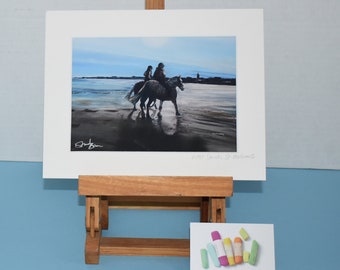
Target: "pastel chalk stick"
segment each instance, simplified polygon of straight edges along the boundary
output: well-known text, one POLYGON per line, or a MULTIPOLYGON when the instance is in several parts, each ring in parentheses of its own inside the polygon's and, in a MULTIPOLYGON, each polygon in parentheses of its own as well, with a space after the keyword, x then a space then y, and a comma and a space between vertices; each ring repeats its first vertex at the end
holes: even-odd
POLYGON ((202 266, 204 269, 208 269, 209 268, 209 264, 208 253, 206 249, 202 249, 200 250, 201 258, 201 262, 202 266))
POLYGON ((235 262, 236 264, 240 264, 243 263, 243 242, 241 238, 240 237, 236 237, 234 240, 234 256, 235 262))
POLYGON ((243 239, 244 241, 245 239, 245 241, 249 239, 249 236, 247 232, 244 228, 241 228, 239 231, 240 234, 243 239))
POLYGON ((243 254, 243 262, 248 263, 246 262, 250 262, 249 261, 250 252, 246 251, 244 251, 243 254))
POLYGON ((235 265, 234 254, 233 255, 232 243, 230 238, 225 238, 223 241, 224 247, 227 257, 228 261, 230 266, 235 265))
POLYGON ((213 263, 216 267, 221 267, 220 262, 217 255, 214 247, 212 243, 208 243, 207 245, 207 249, 210 257, 213 263))
POLYGON ((256 240, 253 240, 252 243, 251 250, 249 258, 249 264, 254 265, 256 264, 257 257, 258 253, 259 245, 256 240))
POLYGON ((214 247, 218 258, 220 262, 221 266, 228 266, 229 264, 224 247, 221 237, 218 231, 213 231, 211 234, 213 242, 212 243, 214 247))

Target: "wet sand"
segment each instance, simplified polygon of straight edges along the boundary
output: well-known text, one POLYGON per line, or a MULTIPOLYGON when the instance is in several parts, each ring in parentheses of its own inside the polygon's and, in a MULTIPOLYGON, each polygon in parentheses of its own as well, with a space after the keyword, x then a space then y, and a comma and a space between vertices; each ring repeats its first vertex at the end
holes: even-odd
MULTIPOLYGON (((178 100, 178 105, 181 115, 176 117, 172 103, 168 101, 163 103, 162 118, 157 115, 157 110, 153 108, 150 111, 151 118, 142 118, 139 107, 135 112, 130 104, 126 107, 109 109, 81 110, 72 110, 72 117, 71 144, 71 151, 188 151, 192 152, 196 151, 203 152, 207 151, 212 152, 236 152, 236 109, 233 101, 221 110, 214 100, 209 101, 206 97, 201 96, 204 100, 201 104, 196 100, 192 100, 194 85, 187 85, 185 91, 179 93, 178 100)), ((195 98, 199 92, 196 88, 195 98)), ((223 100, 219 103, 225 104, 223 100)))

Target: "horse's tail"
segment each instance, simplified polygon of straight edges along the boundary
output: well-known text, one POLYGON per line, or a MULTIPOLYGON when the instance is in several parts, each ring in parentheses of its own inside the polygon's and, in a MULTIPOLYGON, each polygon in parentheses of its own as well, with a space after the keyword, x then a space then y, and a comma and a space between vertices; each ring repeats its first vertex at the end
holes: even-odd
POLYGON ((139 98, 134 98, 143 87, 143 86, 145 83, 144 81, 140 81, 136 83, 129 92, 124 98, 133 103, 134 105, 137 101, 138 103, 139 98), (133 100, 136 99, 135 103, 131 101, 133 100), (132 98, 131 96, 133 92, 134 94, 134 95, 132 98))
POLYGON ((131 98, 131 95, 128 99, 131 103, 135 105, 140 99, 143 93, 145 88, 145 83, 144 86, 140 89, 138 93, 132 96, 131 98))
POLYGON ((141 97, 141 93, 139 93, 133 96, 128 98, 128 99, 132 104, 136 104, 139 100, 141 97))
POLYGON ((131 96, 132 92, 133 94, 134 88, 134 86, 128 93, 128 95, 127 93, 125 97, 123 97, 127 100, 130 100, 131 96))

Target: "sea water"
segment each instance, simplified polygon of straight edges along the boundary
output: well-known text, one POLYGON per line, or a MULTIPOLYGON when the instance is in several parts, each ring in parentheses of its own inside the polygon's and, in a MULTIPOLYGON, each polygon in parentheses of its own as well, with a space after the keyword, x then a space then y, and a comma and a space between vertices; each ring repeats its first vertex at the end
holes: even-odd
MULTIPOLYGON (((115 79, 73 78, 72 83, 72 109, 77 110, 113 110, 131 108, 132 105, 125 97, 140 79, 115 79)), ((178 105, 190 106, 192 108, 198 109, 225 111, 230 109, 235 110, 236 104, 236 86, 217 85, 195 84, 190 83, 184 85, 186 90, 182 91, 178 90, 178 96, 177 101, 178 105)), ((167 105, 173 106, 170 104, 164 104, 167 105)))
POLYGON ((124 98, 129 91, 131 90, 135 83, 139 81, 138 79, 100 79, 72 78, 72 109, 78 110, 82 110, 87 109, 92 110, 111 109, 120 108, 131 107, 131 103, 130 103, 124 98))

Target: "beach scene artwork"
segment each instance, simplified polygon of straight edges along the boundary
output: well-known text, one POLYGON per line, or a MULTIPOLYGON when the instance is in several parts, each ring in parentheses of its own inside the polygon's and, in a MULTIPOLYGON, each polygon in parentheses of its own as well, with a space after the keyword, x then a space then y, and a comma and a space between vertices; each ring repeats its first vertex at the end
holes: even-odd
POLYGON ((72 88, 69 92, 72 96, 71 130, 70 151, 160 151, 191 152, 237 152, 237 107, 236 36, 228 36, 212 37, 193 37, 88 37, 72 38, 72 88), (145 97, 144 107, 141 107, 142 98, 132 102, 131 97, 147 91, 147 83, 140 91, 132 91, 135 84, 144 85, 144 73, 148 67, 152 67, 151 76, 161 62, 164 66, 163 70, 167 80, 171 79, 178 84, 164 90, 172 91, 176 98, 166 98, 161 106, 162 95, 151 102, 154 94, 145 97), (178 109, 177 113, 173 102, 175 99, 178 109), (151 103, 147 114, 149 99, 151 103))
POLYGON ((234 180, 266 180, 265 155, 263 10, 162 10, 48 11, 46 16, 44 123, 44 159, 43 178, 76 178, 80 175, 223 176, 232 176, 234 180), (152 76, 146 78, 144 73, 150 67, 152 76), (155 73, 162 74, 164 79, 157 77, 155 73))

